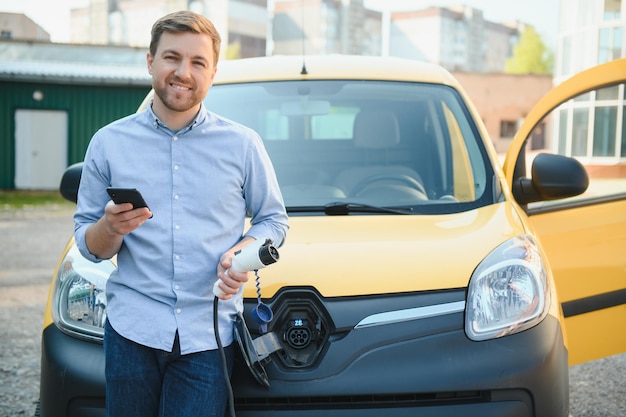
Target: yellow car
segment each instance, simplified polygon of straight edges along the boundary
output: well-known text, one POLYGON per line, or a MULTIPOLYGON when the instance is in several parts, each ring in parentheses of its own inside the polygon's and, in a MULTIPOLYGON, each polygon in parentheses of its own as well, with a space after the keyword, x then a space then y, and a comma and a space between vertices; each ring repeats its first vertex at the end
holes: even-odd
MULTIPOLYGON (((600 196, 589 194, 589 176, 577 159, 543 152, 530 159, 525 152, 527 138, 546 113, 577 94, 622 84, 626 78, 626 60, 615 61, 574 76, 547 95, 527 117, 501 165, 479 116, 457 81, 446 71, 435 65, 393 58, 332 56, 324 57, 271 57, 222 62, 206 101, 208 109, 258 130, 272 159, 290 217, 290 231, 277 263, 260 271, 244 292, 244 326, 236 326, 243 353, 237 363, 232 380, 238 417, 325 416, 569 416, 568 365, 625 351, 626 295, 625 285, 626 189, 600 196), (264 310, 265 321, 257 321, 253 311, 264 310)), ((106 310, 105 286, 116 260, 94 264, 82 258, 71 239, 61 255, 51 286, 42 335, 40 416, 104 416, 104 361, 102 339, 106 310)), ((70 166, 60 186, 64 197, 75 201, 82 165, 70 166)), ((142 190, 149 202, 152 190, 142 190)))

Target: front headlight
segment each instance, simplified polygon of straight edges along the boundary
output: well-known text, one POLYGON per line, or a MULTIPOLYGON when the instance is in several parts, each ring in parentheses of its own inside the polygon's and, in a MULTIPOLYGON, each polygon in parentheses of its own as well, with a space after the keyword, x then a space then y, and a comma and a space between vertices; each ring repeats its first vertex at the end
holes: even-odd
POLYGON ((84 258, 74 244, 67 253, 57 272, 53 295, 52 315, 57 327, 66 333, 91 340, 102 340, 104 333, 103 329, 106 318, 106 304, 105 289, 107 280, 116 267, 112 261, 103 261, 99 263, 94 263, 84 258))
POLYGON ((550 295, 546 270, 539 251, 532 237, 525 235, 508 240, 498 247, 483 260, 472 275, 469 286, 466 313, 465 328, 467 336, 472 340, 479 341, 496 338, 519 332, 534 326, 543 320, 549 309, 550 295))

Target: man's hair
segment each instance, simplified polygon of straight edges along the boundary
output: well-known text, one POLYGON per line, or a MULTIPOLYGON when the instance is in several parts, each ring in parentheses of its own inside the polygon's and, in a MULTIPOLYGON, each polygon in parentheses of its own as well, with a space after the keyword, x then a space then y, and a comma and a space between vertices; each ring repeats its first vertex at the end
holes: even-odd
POLYGON ((189 32, 193 33, 209 35, 212 40, 213 46, 213 52, 214 64, 217 64, 220 52, 221 38, 219 34, 211 21, 203 15, 186 10, 183 10, 166 15, 155 22, 151 31, 151 40, 149 49, 151 56, 155 56, 161 37, 164 32, 177 33, 189 32))

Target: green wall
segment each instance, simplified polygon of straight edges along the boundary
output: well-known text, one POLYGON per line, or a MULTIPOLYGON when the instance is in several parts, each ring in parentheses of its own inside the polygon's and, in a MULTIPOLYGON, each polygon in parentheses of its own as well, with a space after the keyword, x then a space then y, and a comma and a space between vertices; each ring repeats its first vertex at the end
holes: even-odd
POLYGON ((91 136, 101 127, 114 120, 135 112, 150 88, 149 86, 75 85, 52 84, 11 81, 0 81, 0 189, 14 189, 15 161, 15 109, 31 109, 66 110, 68 115, 68 165, 82 160, 91 136), (43 100, 37 101, 33 99, 33 93, 36 89, 43 93, 43 100))

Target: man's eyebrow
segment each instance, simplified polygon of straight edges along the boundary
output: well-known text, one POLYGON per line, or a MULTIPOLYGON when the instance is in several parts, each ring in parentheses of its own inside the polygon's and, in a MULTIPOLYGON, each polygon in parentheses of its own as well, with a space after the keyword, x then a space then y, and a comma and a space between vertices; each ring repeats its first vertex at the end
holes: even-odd
MULTIPOLYGON (((174 49, 166 49, 161 52, 161 56, 163 56, 169 54, 179 56, 183 55, 181 53, 174 49)), ((209 61, 210 60, 206 57, 202 55, 197 55, 192 57, 192 59, 197 60, 209 61)))
POLYGON ((161 54, 162 55, 170 54, 177 55, 179 56, 180 54, 179 52, 173 49, 166 49, 162 51, 161 54))

